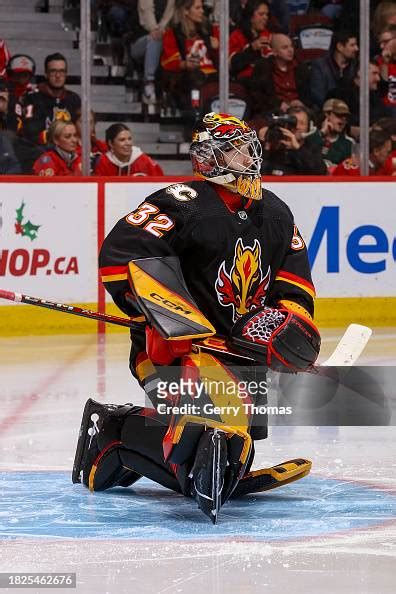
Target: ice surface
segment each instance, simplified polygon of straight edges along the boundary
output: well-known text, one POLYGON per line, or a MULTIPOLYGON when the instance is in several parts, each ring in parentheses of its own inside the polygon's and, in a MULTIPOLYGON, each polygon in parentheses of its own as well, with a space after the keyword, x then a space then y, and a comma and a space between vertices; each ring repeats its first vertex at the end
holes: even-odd
MULTIPOLYGON (((77 572, 77 592, 179 593, 232 593, 245 594, 264 592, 385 594, 395 592, 396 530, 395 428, 391 427, 300 427, 274 427, 268 440, 257 443, 255 467, 268 466, 297 456, 314 460, 311 476, 281 489, 232 501, 224 505, 219 524, 213 527, 192 502, 145 479, 130 488, 91 494, 81 485, 71 485, 70 473, 83 405, 88 396, 110 402, 144 403, 141 391, 130 379, 127 363, 129 346, 128 335, 110 335, 102 345, 92 336, 44 337, 0 339, 1 406, 0 411, 0 571, 77 572)), ((365 364, 395 364, 396 335, 392 328, 375 331, 361 362, 365 364)), ((321 358, 326 359, 342 330, 326 332, 321 358)))

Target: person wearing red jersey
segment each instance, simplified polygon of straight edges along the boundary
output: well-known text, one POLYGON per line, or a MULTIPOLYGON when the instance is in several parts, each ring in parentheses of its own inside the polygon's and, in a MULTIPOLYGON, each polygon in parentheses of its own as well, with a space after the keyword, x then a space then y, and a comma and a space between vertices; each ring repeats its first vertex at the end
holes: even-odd
POLYGON ((149 156, 141 151, 140 147, 134 146, 130 129, 124 124, 120 123, 111 125, 106 131, 106 142, 109 148, 107 152, 99 156, 94 167, 94 175, 113 176, 162 176, 164 174, 160 166, 149 156))
MULTIPOLYGON (((92 174, 96 162, 99 157, 104 154, 108 151, 108 146, 105 141, 100 140, 96 136, 95 126, 96 124, 96 118, 95 114, 93 110, 91 110, 90 115, 90 137, 91 141, 90 160, 91 164, 90 168, 92 174)), ((82 132, 81 109, 76 110, 75 119, 74 123, 76 128, 77 136, 78 141, 76 151, 79 156, 83 155, 82 154, 82 132)))
POLYGON ((239 28, 235 29, 231 34, 229 40, 229 57, 231 74, 237 77, 241 82, 248 81, 252 75, 255 63, 261 58, 265 58, 272 55, 271 40, 271 33, 268 28, 269 14, 269 7, 267 2, 262 0, 249 0, 244 8, 239 28))
MULTIPOLYGON (((380 129, 374 129, 370 131, 369 148, 369 175, 382 176, 393 175, 392 169, 389 166, 389 160, 392 150, 392 142, 389 133, 380 129)), ((353 156, 339 163, 331 175, 348 176, 361 176, 359 163, 357 158, 353 156)))
POLYGON ((387 44, 385 49, 377 62, 380 70, 382 81, 381 89, 382 91, 382 100, 388 111, 388 115, 392 117, 396 117, 396 39, 394 36, 387 44))
POLYGON ((163 89, 168 95, 169 101, 184 112, 183 115, 188 118, 188 114, 191 110, 191 90, 196 89, 201 89, 204 84, 211 81, 216 81, 215 75, 217 71, 216 63, 219 44, 218 35, 214 29, 211 30, 206 20, 202 0, 179 0, 176 4, 175 15, 171 26, 165 32, 163 38, 163 47, 161 56, 162 78, 163 89))
POLYGON ((53 147, 41 155, 35 162, 33 166, 33 173, 40 176, 70 176, 81 175, 81 159, 77 152, 77 135, 75 125, 69 122, 59 120, 52 123, 48 131, 49 140, 53 143, 53 147))

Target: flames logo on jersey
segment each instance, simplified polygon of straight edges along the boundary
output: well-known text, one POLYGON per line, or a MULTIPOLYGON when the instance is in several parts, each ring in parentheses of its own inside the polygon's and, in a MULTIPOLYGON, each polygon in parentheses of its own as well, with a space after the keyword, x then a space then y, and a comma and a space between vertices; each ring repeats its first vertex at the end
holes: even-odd
POLYGON ((227 114, 209 113, 204 116, 203 123, 208 129, 212 131, 213 138, 223 140, 231 140, 244 134, 252 131, 245 122, 234 116, 231 116, 227 114))
POLYGON ((235 322, 238 318, 252 310, 263 305, 270 280, 271 271, 269 265, 266 275, 263 276, 261 265, 261 246, 256 238, 253 247, 243 245, 243 241, 240 237, 235 246, 234 258, 232 267, 229 273, 227 273, 224 260, 219 268, 218 275, 215 287, 220 304, 224 306, 231 306, 233 309, 233 321, 235 322))

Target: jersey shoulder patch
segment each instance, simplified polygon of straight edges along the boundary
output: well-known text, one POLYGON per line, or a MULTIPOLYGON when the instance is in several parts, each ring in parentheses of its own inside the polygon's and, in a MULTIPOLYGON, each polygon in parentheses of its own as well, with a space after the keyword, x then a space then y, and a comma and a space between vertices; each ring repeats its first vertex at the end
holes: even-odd
POLYGON ((198 197, 198 192, 194 189, 186 184, 180 183, 176 183, 166 188, 165 191, 168 195, 170 195, 175 199, 181 202, 187 202, 193 200, 198 197))

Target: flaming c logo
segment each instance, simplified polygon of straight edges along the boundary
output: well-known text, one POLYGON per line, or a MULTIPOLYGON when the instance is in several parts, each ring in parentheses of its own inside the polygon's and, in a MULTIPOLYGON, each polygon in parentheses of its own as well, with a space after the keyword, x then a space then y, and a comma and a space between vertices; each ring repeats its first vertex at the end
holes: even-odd
POLYGON ((256 238, 253 247, 243 245, 243 240, 239 238, 235 246, 234 260, 230 271, 228 274, 225 267, 225 261, 223 261, 219 268, 218 275, 215 287, 220 304, 224 306, 231 306, 233 310, 233 321, 252 310, 263 305, 270 279, 271 271, 269 265, 266 275, 263 276, 261 268, 261 246, 256 238))
POLYGON ((213 132, 213 138, 225 140, 230 140, 245 133, 252 132, 245 122, 236 117, 225 114, 209 113, 204 116, 203 122, 207 128, 213 132))

